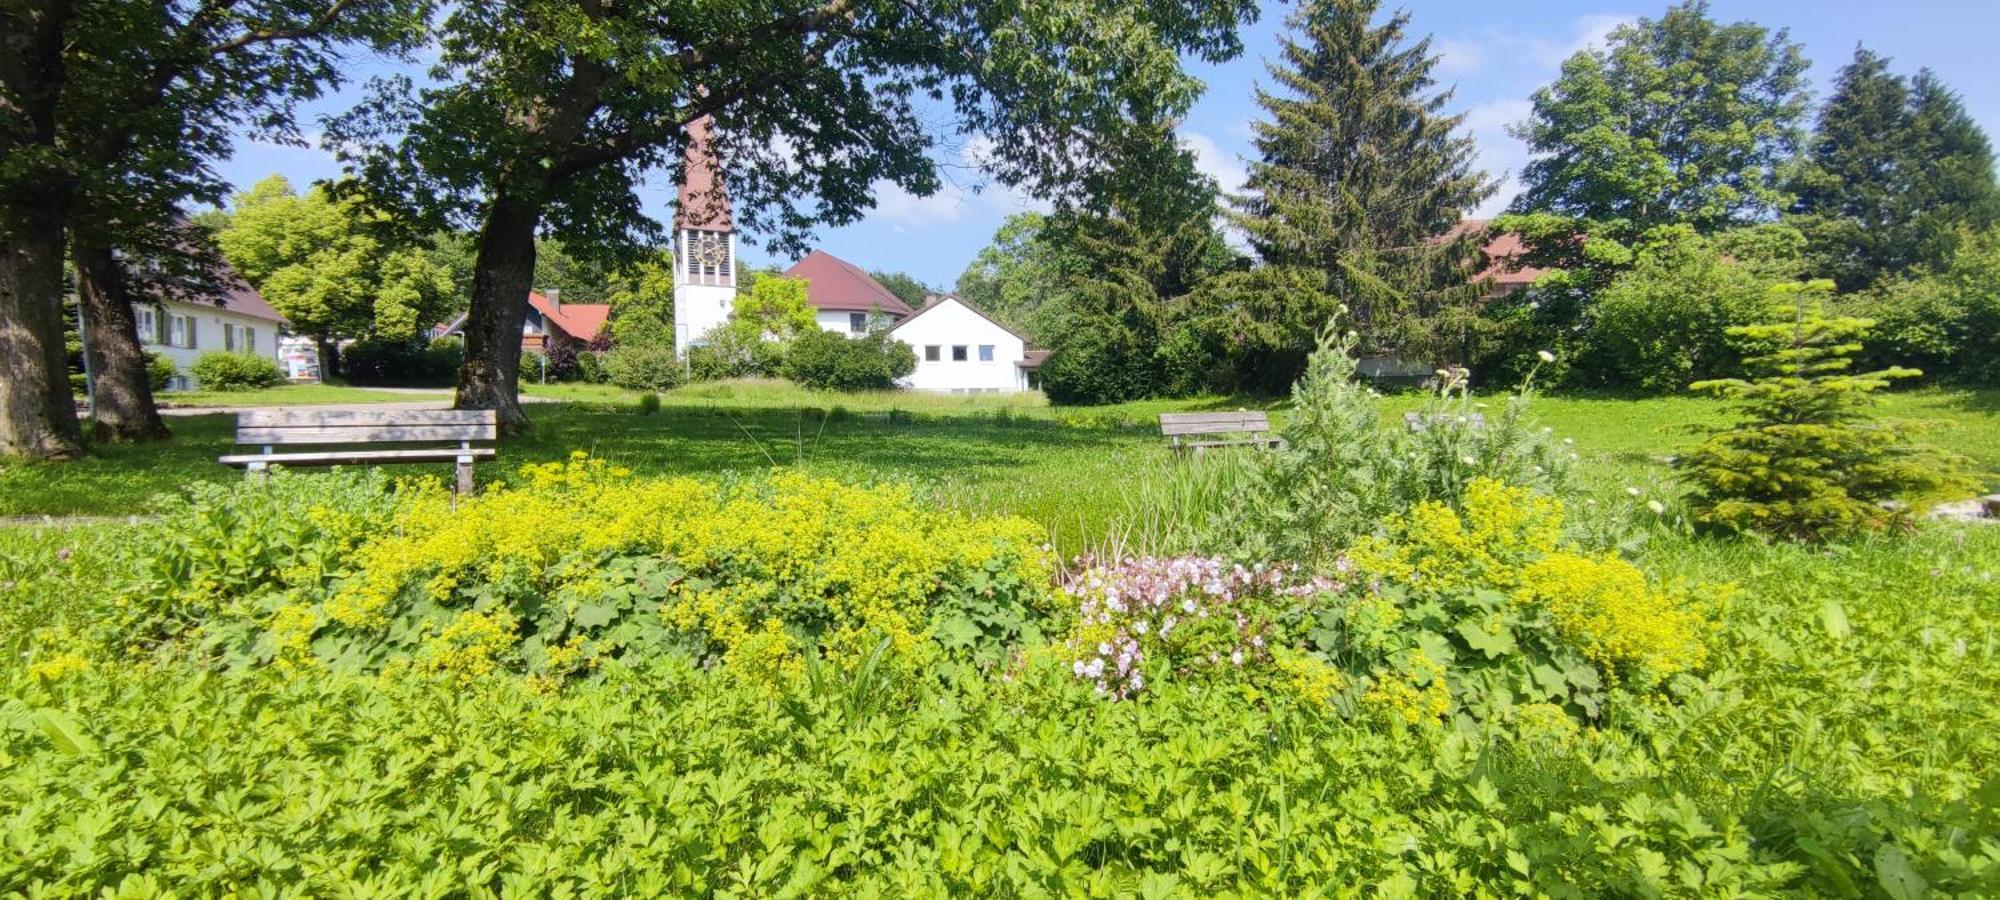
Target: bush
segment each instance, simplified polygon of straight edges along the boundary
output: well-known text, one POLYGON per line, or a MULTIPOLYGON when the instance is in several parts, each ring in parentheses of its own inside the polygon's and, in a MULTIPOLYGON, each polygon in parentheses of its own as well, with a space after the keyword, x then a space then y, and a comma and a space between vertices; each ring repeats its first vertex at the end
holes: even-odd
POLYGON ((268 358, 248 353, 210 352, 201 355, 191 367, 191 372, 200 390, 229 391, 248 390, 272 387, 285 383, 284 375, 275 362, 268 358))
POLYGON ((1489 478, 1555 495, 1563 493, 1573 453, 1564 449, 1548 430, 1534 427, 1530 418, 1533 368, 1521 389, 1493 416, 1470 394, 1464 370, 1444 371, 1430 400, 1416 411, 1423 428, 1381 427, 1382 410, 1375 394, 1356 379, 1355 335, 1331 325, 1323 331, 1305 372, 1293 389, 1291 408, 1282 430, 1283 448, 1243 455, 1234 472, 1224 468, 1218 475, 1237 482, 1219 492, 1207 526, 1212 543, 1239 561, 1288 560, 1325 572, 1356 538, 1373 532, 1384 519, 1427 500, 1456 506, 1474 479, 1489 478))
POLYGON ((655 391, 668 390, 680 385, 685 377, 685 364, 670 345, 619 345, 604 356, 604 370, 610 382, 620 387, 637 391, 655 391))
POLYGON ((1728 333, 1731 328, 1754 322, 1762 314, 1770 282, 1750 267, 1726 257, 1708 243, 1689 236, 1680 241, 1642 252, 1635 267, 1620 274, 1597 297, 1588 318, 1587 350, 1578 362, 1575 380, 1605 386, 1634 388, 1653 393, 1678 392, 1696 380, 1734 376, 1739 373, 1739 353, 1728 333))
POLYGON ((152 352, 144 352, 150 389, 155 392, 163 391, 168 388, 172 381, 179 373, 175 363, 171 358, 152 352))
POLYGON ((1697 521, 1730 530, 1753 531, 1816 541, 1904 522, 1936 500, 1969 493, 1973 486, 1963 473, 1962 460, 1908 441, 1908 427, 1871 421, 1868 412, 1876 394, 1893 380, 1917 376, 1917 370, 1894 367, 1860 374, 1849 371, 1873 322, 1864 319, 1825 317, 1816 299, 1831 291, 1831 281, 1778 286, 1774 322, 1731 330, 1753 350, 1743 363, 1753 380, 1731 379, 1695 383, 1692 388, 1727 397, 1742 418, 1732 427, 1714 434, 1678 460, 1683 478, 1693 490, 1689 505, 1697 521))
POLYGON ((878 329, 858 338, 814 328, 796 338, 788 350, 784 372, 794 382, 813 389, 846 391, 891 389, 898 380, 914 372, 916 361, 913 349, 878 329))
POLYGON ((1059 405, 1098 405, 1122 402, 1151 396, 1157 392, 1151 349, 1141 345, 1128 330, 1111 318, 1070 322, 1040 369, 1040 385, 1051 403, 1059 405))
POLYGON ((593 384, 607 383, 609 379, 605 358, 609 351, 585 350, 576 354, 575 378, 581 382, 593 384))
POLYGON ((782 371, 785 346, 779 342, 758 337, 746 337, 742 329, 729 327, 726 323, 710 330, 687 353, 687 362, 691 380, 704 381, 779 375, 782 371))
MULTIPOLYGON (((444 338, 431 343, 365 340, 353 342, 341 350, 342 375, 352 384, 366 386, 428 387, 448 387, 455 384, 464 361, 464 344, 456 338, 444 338)), ((524 358, 523 377, 531 377, 524 358)))
POLYGON ((638 412, 642 415, 655 415, 661 410, 662 402, 659 394, 648 391, 640 396, 637 405, 638 412))

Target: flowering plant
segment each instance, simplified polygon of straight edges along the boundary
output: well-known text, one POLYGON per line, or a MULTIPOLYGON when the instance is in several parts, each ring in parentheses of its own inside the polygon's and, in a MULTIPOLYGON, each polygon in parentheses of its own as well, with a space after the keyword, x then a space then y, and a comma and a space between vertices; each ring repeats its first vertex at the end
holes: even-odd
POLYGON ((1064 647, 1074 676, 1092 682, 1099 692, 1124 700, 1141 693, 1152 679, 1245 671, 1254 676, 1276 674, 1277 686, 1325 702, 1338 684, 1337 674, 1325 664, 1289 649, 1290 642, 1281 632, 1319 598, 1344 592, 1347 583, 1322 576, 1306 576, 1293 566, 1236 566, 1215 557, 1128 558, 1111 565, 1082 558, 1081 571, 1065 583, 1063 592, 1077 603, 1078 624, 1064 647))

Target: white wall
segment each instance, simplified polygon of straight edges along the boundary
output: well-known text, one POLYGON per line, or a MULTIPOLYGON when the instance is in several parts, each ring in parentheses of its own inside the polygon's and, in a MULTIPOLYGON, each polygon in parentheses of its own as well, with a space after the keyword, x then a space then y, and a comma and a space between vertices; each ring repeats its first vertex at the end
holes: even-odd
MULTIPOLYGON (((815 309, 815 322, 824 330, 851 336, 858 334, 851 329, 851 315, 855 311, 815 309)), ((867 323, 867 314, 863 312, 864 318, 864 331, 867 323)))
POLYGON ((682 284, 675 288, 675 340, 677 353, 685 354, 688 347, 716 326, 727 320, 732 310, 737 290, 733 286, 682 284))
POLYGON ((916 370, 904 383, 913 389, 948 392, 1014 392, 1026 390, 1026 378, 1016 364, 1026 358, 1024 341, 953 299, 946 299, 918 316, 906 320, 892 331, 892 336, 912 347, 918 357, 916 370), (994 346, 993 360, 984 362, 978 357, 981 344, 994 346), (966 346, 966 361, 955 361, 952 357, 953 346, 966 346), (927 359, 927 347, 938 346, 940 359, 934 361, 927 359))
POLYGON ((183 381, 176 381, 175 387, 194 386, 191 371, 194 363, 204 353, 226 351, 224 323, 253 330, 253 347, 240 349, 267 358, 283 367, 279 344, 280 323, 274 321, 246 316, 213 306, 167 302, 150 307, 156 317, 168 314, 193 316, 196 321, 194 347, 190 348, 159 343, 156 331, 148 332, 144 323, 140 323, 142 349, 173 360, 183 381))

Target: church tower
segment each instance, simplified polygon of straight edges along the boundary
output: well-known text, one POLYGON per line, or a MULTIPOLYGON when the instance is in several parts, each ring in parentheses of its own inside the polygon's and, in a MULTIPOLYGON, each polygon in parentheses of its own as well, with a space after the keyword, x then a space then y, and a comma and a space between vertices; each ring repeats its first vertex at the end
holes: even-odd
POLYGON ((683 179, 675 213, 676 247, 674 305, 675 350, 682 356, 712 328, 724 322, 730 315, 737 290, 735 233, 720 162, 714 150, 711 119, 704 117, 688 125, 683 179))

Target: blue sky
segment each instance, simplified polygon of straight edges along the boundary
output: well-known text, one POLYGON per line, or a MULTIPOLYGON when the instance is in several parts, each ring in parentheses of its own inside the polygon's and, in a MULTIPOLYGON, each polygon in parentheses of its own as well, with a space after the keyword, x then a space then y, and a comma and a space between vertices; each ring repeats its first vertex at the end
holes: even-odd
MULTIPOLYGON (((1527 116, 1531 92, 1552 80, 1565 56, 1596 41, 1620 22, 1661 13, 1666 2, 1631 3, 1546 0, 1497 4, 1483 0, 1407 0, 1413 33, 1433 35, 1441 52, 1440 80, 1457 86, 1454 106, 1481 147, 1482 165, 1497 175, 1517 173, 1526 157, 1504 127, 1527 116)), ((1815 98, 1823 98, 1835 73, 1859 42, 1892 59, 1895 70, 1908 73, 1926 65, 1962 95, 1969 110, 1990 135, 2000 136, 2000 66, 1994 65, 1993 35, 2000 35, 2000 3, 1989 0, 1903 0, 1897 4, 1856 0, 1713 0, 1713 13, 1724 21, 1750 19, 1770 27, 1788 27, 1811 59, 1815 98)), ((1031 207, 1030 201, 994 185, 984 188, 962 168, 942 193, 922 199, 890 187, 880 194, 875 211, 858 224, 820 232, 818 246, 867 269, 904 270, 936 286, 948 288, 1008 213, 1031 207)), ((1227 190, 1241 181, 1255 106, 1250 97, 1276 47, 1289 4, 1272 4, 1244 36, 1247 52, 1227 65, 1195 67, 1208 89, 1181 127, 1182 138, 1227 190)), ((219 170, 239 189, 276 172, 301 185, 339 173, 332 157, 316 149, 284 147, 243 140, 219 170)), ((662 175, 642 192, 646 209, 664 220, 674 193, 670 179, 662 175)), ((1511 179, 1481 213, 1503 208, 1515 190, 1511 179)), ((746 262, 789 264, 746 245, 746 262)), ((328 112, 351 100, 352 91, 318 107, 328 112)))

